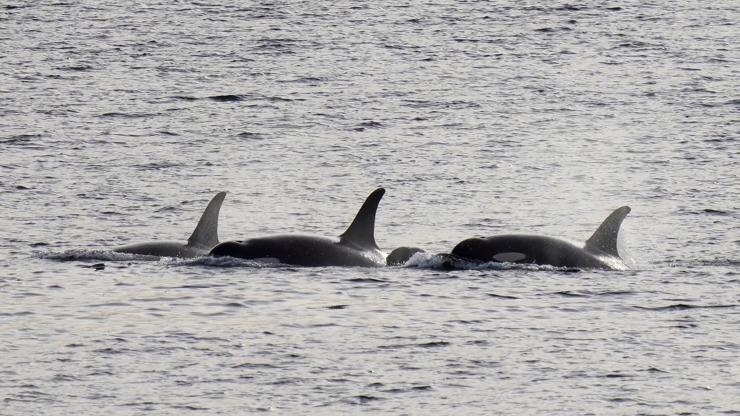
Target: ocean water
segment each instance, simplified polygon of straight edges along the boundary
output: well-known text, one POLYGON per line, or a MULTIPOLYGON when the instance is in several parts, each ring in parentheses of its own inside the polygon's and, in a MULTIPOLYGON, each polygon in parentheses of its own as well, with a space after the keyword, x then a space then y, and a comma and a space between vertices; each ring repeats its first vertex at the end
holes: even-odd
POLYGON ((740 406, 740 3, 735 1, 567 2, 440 2, 180 2, 4 1, 0 12, 0 414, 499 414, 739 415, 740 406), (619 238, 630 271, 599 271, 489 265, 468 270, 445 271, 428 255, 394 268, 304 268, 203 258, 151 260, 109 253, 110 247, 139 241, 187 239, 208 200, 218 191, 229 191, 221 213, 221 241, 290 232, 336 237, 347 227, 365 197, 380 185, 388 190, 377 213, 376 240, 385 251, 407 244, 443 253, 465 238, 515 232, 551 235, 582 243, 616 206, 632 206, 619 238))

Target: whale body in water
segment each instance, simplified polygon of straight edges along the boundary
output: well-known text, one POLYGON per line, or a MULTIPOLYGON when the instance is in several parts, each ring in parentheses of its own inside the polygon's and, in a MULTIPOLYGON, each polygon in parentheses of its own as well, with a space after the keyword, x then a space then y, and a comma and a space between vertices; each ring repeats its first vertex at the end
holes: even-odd
POLYGON ((619 231, 624 218, 628 215, 631 209, 627 205, 617 209, 608 216, 582 247, 561 239, 551 237, 535 235, 502 235, 487 237, 466 239, 455 246, 451 253, 452 259, 457 258, 477 262, 502 262, 528 264, 549 265, 556 267, 577 268, 612 269, 622 269, 627 268, 618 251, 617 244, 619 231))
POLYGON ((377 246, 374 236, 375 219, 378 205, 386 190, 379 188, 369 195, 355 217, 351 224, 338 240, 322 237, 302 235, 280 235, 261 237, 238 241, 231 241, 220 243, 211 250, 210 255, 218 257, 227 256, 246 259, 276 259, 281 263, 291 265, 315 267, 324 266, 358 266, 371 267, 385 265, 385 256, 377 246))
POLYGON ((114 248, 114 252, 144 255, 163 257, 168 257, 191 258, 207 255, 211 249, 219 243, 218 238, 218 222, 220 209, 227 192, 219 192, 210 201, 202 215, 196 227, 186 243, 170 241, 156 241, 130 244, 114 248))

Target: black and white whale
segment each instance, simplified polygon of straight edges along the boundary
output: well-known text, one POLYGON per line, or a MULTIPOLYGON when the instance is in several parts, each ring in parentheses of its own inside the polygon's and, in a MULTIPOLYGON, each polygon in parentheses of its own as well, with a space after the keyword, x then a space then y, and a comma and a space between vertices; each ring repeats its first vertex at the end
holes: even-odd
POLYGON ((619 255, 617 244, 619 230, 624 219, 631 210, 629 206, 623 206, 611 213, 587 241, 582 248, 564 240, 550 237, 534 235, 502 235, 483 238, 472 238, 464 240, 455 246, 451 253, 451 257, 476 262, 502 262, 547 265, 570 268, 619 269, 627 268, 619 255))
POLYGON ((218 257, 228 256, 246 259, 276 259, 281 263, 291 265, 315 267, 328 266, 358 266, 369 267, 385 265, 385 255, 379 249, 375 241, 374 234, 375 218, 378 205, 386 190, 379 188, 372 192, 367 198, 349 227, 340 237, 339 241, 327 238, 302 235, 279 235, 256 238, 240 241, 232 241, 221 243, 211 250, 210 255, 218 257))
POLYGON ((416 247, 401 246, 391 251, 386 258, 386 262, 387 266, 401 266, 405 264, 409 260, 417 253, 426 253, 423 249, 416 247))
POLYGON ((192 258, 207 255, 211 249, 219 243, 218 238, 218 222, 220 209, 225 197, 226 192, 219 192, 210 201, 202 215, 195 229, 186 243, 167 241, 157 241, 131 244, 114 248, 114 252, 144 255, 166 257, 192 258))

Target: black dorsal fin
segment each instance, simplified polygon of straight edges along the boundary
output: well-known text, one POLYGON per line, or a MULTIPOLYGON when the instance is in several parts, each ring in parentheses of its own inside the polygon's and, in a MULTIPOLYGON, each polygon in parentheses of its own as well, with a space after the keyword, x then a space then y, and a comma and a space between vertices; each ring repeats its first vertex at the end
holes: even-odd
POLYGON ((340 244, 366 250, 379 249, 374 238, 374 230, 377 207, 385 192, 384 188, 378 188, 369 195, 358 212, 352 223, 340 237, 340 244))
POLYGON ((625 217, 630 213, 631 209, 627 205, 617 209, 608 216, 590 238, 586 241, 585 248, 588 252, 601 253, 616 257, 619 257, 617 246, 618 234, 622 223, 625 217))
POLYGON ((211 200, 202 215, 194 231, 188 240, 188 246, 195 247, 201 247, 210 249, 219 243, 218 236, 218 222, 220 209, 227 192, 218 192, 211 200))

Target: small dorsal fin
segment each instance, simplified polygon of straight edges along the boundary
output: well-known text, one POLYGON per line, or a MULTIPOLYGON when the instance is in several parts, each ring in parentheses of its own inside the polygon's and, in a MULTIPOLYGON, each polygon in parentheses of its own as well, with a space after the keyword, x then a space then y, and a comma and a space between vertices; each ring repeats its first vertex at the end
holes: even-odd
POLYGON ((606 218, 595 232, 586 242, 585 249, 590 252, 601 253, 616 257, 619 257, 617 246, 618 235, 620 227, 624 219, 631 211, 630 207, 626 206, 622 206, 614 211, 606 218))
POLYGON ((218 222, 220 209, 227 192, 218 192, 211 200, 202 215, 194 231, 188 240, 188 246, 195 247, 202 247, 210 249, 219 243, 218 236, 218 222))
POLYGON ((346 245, 363 249, 378 249, 374 237, 374 229, 376 213, 378 205, 385 192, 384 188, 378 188, 369 195, 358 212, 352 223, 340 237, 340 244, 346 245))

